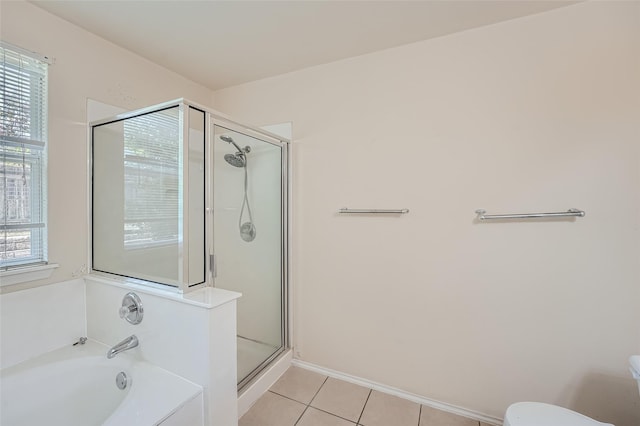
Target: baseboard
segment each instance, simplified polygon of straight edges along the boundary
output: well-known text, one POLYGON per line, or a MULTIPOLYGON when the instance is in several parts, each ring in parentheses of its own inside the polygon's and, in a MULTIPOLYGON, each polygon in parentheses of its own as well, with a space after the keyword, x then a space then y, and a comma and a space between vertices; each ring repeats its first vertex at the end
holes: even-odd
POLYGON ((489 424, 498 426, 503 424, 503 419, 498 418, 475 411, 438 401, 433 400, 392 387, 368 380, 319 366, 303 361, 295 359, 291 361, 292 365, 312 371, 334 378, 372 389, 377 391, 395 396, 414 402, 437 409, 470 418, 489 424))
POLYGON ((238 419, 248 411, 253 405, 282 375, 290 367, 293 356, 291 348, 289 349, 272 362, 265 370, 243 389, 241 393, 238 397, 238 419))

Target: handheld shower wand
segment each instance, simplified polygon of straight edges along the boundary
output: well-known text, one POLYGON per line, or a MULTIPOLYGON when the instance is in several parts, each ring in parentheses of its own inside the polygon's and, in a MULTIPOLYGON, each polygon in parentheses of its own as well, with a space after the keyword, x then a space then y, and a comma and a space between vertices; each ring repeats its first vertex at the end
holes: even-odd
POLYGON ((235 154, 225 154, 224 157, 225 161, 231 165, 238 168, 242 167, 244 170, 244 195, 238 222, 239 232, 242 239, 247 242, 250 242, 254 240, 256 236, 256 229, 253 223, 251 209, 248 197, 248 182, 247 155, 251 150, 249 146, 241 148, 236 144, 232 137, 225 135, 221 135, 220 139, 234 146, 239 151, 235 154), (248 222, 241 223, 244 212, 246 206, 249 217, 248 222))

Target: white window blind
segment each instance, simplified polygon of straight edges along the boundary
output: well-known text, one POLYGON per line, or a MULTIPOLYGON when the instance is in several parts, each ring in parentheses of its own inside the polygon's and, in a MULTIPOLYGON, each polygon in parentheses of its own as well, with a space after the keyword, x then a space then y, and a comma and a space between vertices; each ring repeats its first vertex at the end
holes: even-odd
POLYGON ((47 127, 47 64, 45 60, 3 43, 0 47, 0 269, 7 269, 11 267, 47 263, 46 237, 46 149, 47 127))
POLYGON ((124 221, 124 244, 126 248, 138 248, 156 245, 176 244, 178 240, 179 184, 179 128, 178 107, 124 120, 124 186, 125 190, 124 221))

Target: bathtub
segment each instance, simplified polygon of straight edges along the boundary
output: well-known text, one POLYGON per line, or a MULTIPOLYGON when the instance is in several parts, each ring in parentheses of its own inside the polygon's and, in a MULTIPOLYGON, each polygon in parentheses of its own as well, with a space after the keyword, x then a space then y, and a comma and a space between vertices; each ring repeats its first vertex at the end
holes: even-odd
POLYGON ((202 388, 178 376, 136 358, 133 353, 122 353, 111 359, 106 359, 107 346, 90 340, 83 345, 68 346, 0 371, 0 425, 5 426, 32 426, 37 425, 60 426, 126 425, 147 426, 167 424, 202 425, 202 388), (116 384, 116 377, 120 371, 127 375, 127 387, 122 391, 116 384))

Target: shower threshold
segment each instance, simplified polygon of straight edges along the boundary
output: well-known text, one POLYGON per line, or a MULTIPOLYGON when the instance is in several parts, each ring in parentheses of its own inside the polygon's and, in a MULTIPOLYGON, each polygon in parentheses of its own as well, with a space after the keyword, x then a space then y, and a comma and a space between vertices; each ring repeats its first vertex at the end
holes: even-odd
POLYGON ((243 384, 247 382, 250 376, 254 376, 278 353, 282 350, 282 347, 273 345, 263 342, 237 335, 237 352, 238 360, 237 364, 238 368, 237 374, 239 387, 243 384))

